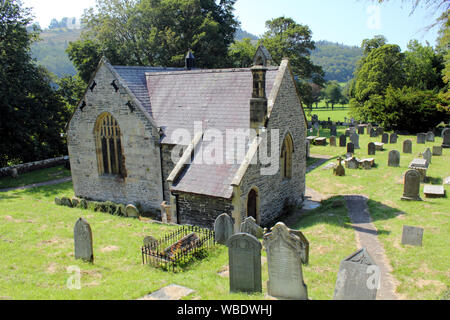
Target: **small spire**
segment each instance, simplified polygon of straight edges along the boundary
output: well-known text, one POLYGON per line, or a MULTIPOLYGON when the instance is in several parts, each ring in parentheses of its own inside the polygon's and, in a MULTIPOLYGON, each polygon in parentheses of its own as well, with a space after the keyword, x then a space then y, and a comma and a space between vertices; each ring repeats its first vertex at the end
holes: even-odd
POLYGON ((185 58, 185 68, 188 70, 190 70, 194 68, 195 57, 194 56, 190 49, 185 58))

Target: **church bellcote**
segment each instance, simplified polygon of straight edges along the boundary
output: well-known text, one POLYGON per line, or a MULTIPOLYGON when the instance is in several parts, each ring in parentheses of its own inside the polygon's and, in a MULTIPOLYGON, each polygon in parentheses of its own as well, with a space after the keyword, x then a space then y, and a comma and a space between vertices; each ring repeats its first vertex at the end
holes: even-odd
POLYGON ((194 68, 195 58, 191 51, 192 50, 189 50, 185 58, 185 68, 188 70, 190 70, 194 68))
POLYGON ((250 128, 258 131, 262 127, 264 127, 267 114, 267 109, 268 103, 266 95, 266 76, 267 68, 262 65, 255 65, 251 69, 253 80, 253 90, 252 97, 250 101, 250 128))

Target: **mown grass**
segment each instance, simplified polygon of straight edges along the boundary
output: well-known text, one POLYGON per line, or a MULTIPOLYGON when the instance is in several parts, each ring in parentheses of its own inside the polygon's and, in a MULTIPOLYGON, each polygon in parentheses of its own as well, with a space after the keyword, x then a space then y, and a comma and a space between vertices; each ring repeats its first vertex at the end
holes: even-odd
MULTIPOLYGON (((229 279, 218 275, 228 264, 228 254, 226 246, 218 246, 210 252, 207 258, 189 265, 183 272, 174 274, 142 264, 140 249, 144 236, 151 235, 158 238, 174 230, 176 227, 114 216, 104 213, 58 206, 54 205, 54 197, 73 196, 72 182, 59 185, 0 193, 0 271, 0 299, 49 299, 86 300, 101 299, 112 300, 137 299, 170 284, 185 286, 195 290, 196 292, 185 299, 220 300, 257 300, 266 299, 268 274, 267 263, 263 263, 263 293, 253 295, 229 293, 229 279), (79 217, 85 217, 90 224, 93 232, 94 252, 94 265, 74 259, 73 227, 79 217), (78 266, 81 270, 81 290, 69 290, 66 283, 71 275, 66 269, 71 266, 78 266)), ((296 226, 301 229, 311 242, 310 264, 303 267, 305 281, 308 286, 310 299, 332 299, 333 292, 340 260, 354 250, 354 232, 345 227, 348 222, 347 214, 344 207, 331 210, 325 206, 323 210, 317 210, 301 219, 296 226)))
MULTIPOLYGON (((450 288, 450 251, 448 247, 450 232, 450 201, 448 197, 450 186, 445 186, 447 198, 427 199, 423 193, 423 183, 421 187, 421 196, 424 201, 420 202, 407 202, 400 199, 403 194, 403 175, 408 169, 409 164, 414 158, 418 158, 420 153, 433 146, 442 144, 442 139, 438 136, 435 143, 416 144, 416 136, 400 136, 397 144, 385 144, 385 151, 379 152, 374 156, 377 167, 369 171, 346 169, 346 177, 335 177, 331 170, 321 170, 327 163, 307 175, 307 185, 320 192, 329 195, 360 194, 365 195, 370 199, 368 203, 371 215, 375 225, 379 231, 379 238, 383 244, 393 269, 393 275, 399 282, 397 290, 402 297, 409 299, 441 299, 450 288), (401 241, 403 225, 417 226, 425 228, 423 247, 402 246, 401 241), (388 167, 388 152, 394 149, 400 151, 401 157, 399 168, 388 167), (413 142, 413 154, 402 154, 402 142, 410 138, 413 142)), ((442 157, 432 157, 432 163, 427 173, 430 178, 429 184, 442 184, 445 177, 450 176, 450 153, 448 149, 444 149, 442 157)), ((312 146, 311 153, 335 156, 330 162, 336 162, 336 157, 346 154, 346 148, 328 146, 324 147, 312 146)), ((368 155, 367 144, 371 141, 381 141, 381 137, 371 138, 367 135, 360 135, 360 149, 355 151, 355 156, 360 158, 374 157, 368 155)), ((325 130, 323 135, 330 130, 325 130)))
MULTIPOLYGON (((347 107, 335 106, 334 110, 332 110, 330 105, 330 109, 313 109, 311 112, 309 109, 305 109, 305 113, 307 116, 308 121, 312 121, 311 120, 312 115, 318 115, 319 121, 328 121, 329 116, 330 117, 332 121, 337 121, 344 122, 345 118, 350 119, 351 117, 349 113, 349 108, 347 107)), ((325 108, 325 105, 321 106, 325 108)))
POLYGON ((11 177, 0 177, 0 189, 19 187, 35 183, 45 182, 49 181, 63 178, 71 176, 71 172, 62 165, 53 167, 40 170, 34 171, 19 175, 19 177, 15 179, 11 177))

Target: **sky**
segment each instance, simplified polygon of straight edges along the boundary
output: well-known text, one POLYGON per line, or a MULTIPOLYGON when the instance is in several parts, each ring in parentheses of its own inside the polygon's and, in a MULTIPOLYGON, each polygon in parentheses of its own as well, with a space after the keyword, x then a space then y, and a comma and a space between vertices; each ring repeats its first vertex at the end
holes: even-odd
MULTIPOLYGON (((325 40, 356 46, 360 46, 363 40, 381 34, 387 38, 389 43, 400 45, 402 49, 406 50, 408 42, 413 38, 424 44, 428 41, 434 47, 438 34, 438 28, 433 29, 427 32, 425 28, 437 19, 426 8, 418 8, 414 14, 410 15, 411 9, 409 5, 410 1, 391 0, 387 3, 379 4, 370 0, 237 0, 235 13, 241 23, 242 29, 259 36, 265 32, 265 21, 282 16, 293 18, 298 23, 307 25, 311 29, 314 41, 325 40)), ((81 17, 85 8, 95 6, 95 0, 23 0, 25 7, 32 7, 35 16, 42 28, 47 28, 53 17, 60 20, 64 17, 81 17)))

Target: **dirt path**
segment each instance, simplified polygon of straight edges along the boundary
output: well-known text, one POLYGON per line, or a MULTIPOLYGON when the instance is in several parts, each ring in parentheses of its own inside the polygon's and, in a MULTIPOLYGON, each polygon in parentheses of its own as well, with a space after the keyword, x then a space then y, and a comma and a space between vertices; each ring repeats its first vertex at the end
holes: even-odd
POLYGON ((355 195, 351 196, 345 196, 349 216, 356 233, 356 239, 358 244, 358 248, 366 248, 373 259, 380 269, 381 273, 380 288, 377 294, 377 300, 397 300, 398 298, 395 292, 396 285, 395 284, 396 281, 391 274, 392 268, 387 258, 383 247, 378 238, 378 232, 371 219, 367 204, 367 198, 363 196, 355 195))
POLYGON ((19 187, 12 188, 0 189, 0 192, 5 192, 17 190, 23 190, 28 189, 45 186, 55 185, 71 181, 73 179, 70 177, 65 177, 67 178, 62 178, 60 179, 43 182, 19 187))

